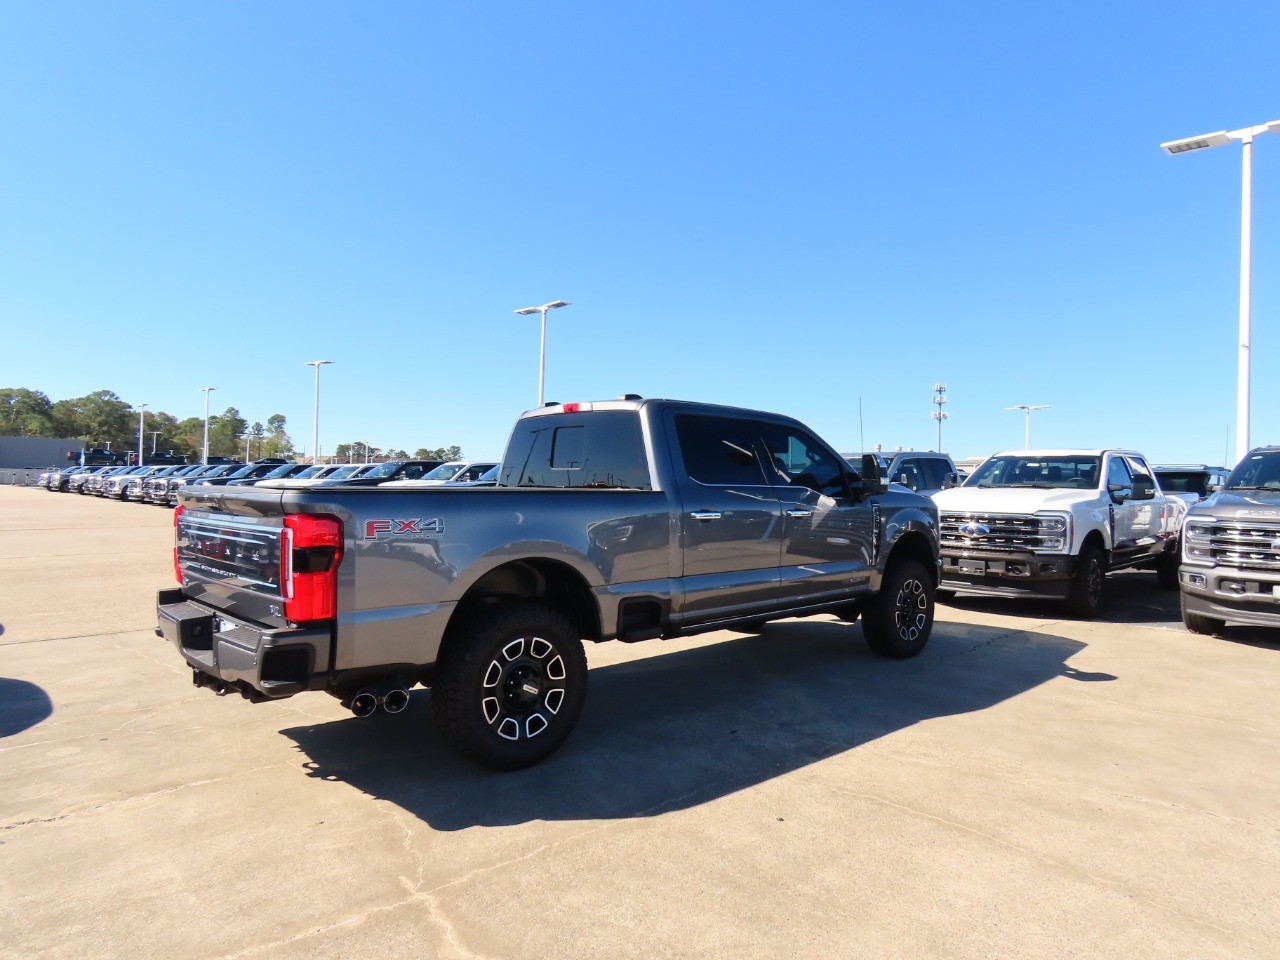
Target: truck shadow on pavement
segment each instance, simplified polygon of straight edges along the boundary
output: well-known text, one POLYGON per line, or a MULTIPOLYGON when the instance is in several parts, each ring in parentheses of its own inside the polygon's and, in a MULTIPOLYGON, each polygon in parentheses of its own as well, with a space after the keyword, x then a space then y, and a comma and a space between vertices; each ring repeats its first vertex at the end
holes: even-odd
POLYGON ((479 768, 452 752, 431 718, 429 692, 417 690, 403 714, 282 729, 306 756, 311 776, 345 783, 397 805, 439 831, 545 821, 635 818, 695 806, 845 752, 925 720, 982 710, 1059 677, 1086 682, 1114 680, 1109 674, 1081 674, 1066 664, 1086 644, 1046 633, 939 622, 925 652, 911 661, 888 661, 875 656, 864 646, 860 627, 831 621, 780 621, 753 635, 591 669, 585 712, 567 743, 548 761, 521 772, 498 774, 479 768))
POLYGON ((43 688, 27 681, 0 676, 0 738, 12 736, 38 724, 50 716, 53 710, 51 700, 43 688))
MULTIPOLYGON (((1107 577, 1104 586, 1104 604, 1096 620, 1105 623, 1140 625, 1183 629, 1180 612, 1178 591, 1158 587, 1154 572, 1133 570, 1114 573, 1107 577)), ((995 613, 1005 616, 1039 619, 1061 620, 1070 618, 1062 601, 984 596, 962 593, 946 605, 962 609, 995 613)))
MULTIPOLYGON (((1129 570, 1108 575, 1104 605, 1095 622, 1143 626, 1187 632, 1182 622, 1178 591, 1159 588, 1154 572, 1129 570)), ((1061 620, 1069 617, 1060 601, 1033 600, 960 594, 943 607, 993 613, 1004 616, 1043 620, 1061 620)), ((1228 625, 1217 639, 1262 648, 1280 649, 1280 634, 1273 630, 1239 625, 1228 625)))

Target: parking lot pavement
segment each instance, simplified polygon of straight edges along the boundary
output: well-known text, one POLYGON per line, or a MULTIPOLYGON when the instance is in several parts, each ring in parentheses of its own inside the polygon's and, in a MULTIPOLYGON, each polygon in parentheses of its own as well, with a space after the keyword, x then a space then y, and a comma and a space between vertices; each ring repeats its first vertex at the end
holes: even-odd
POLYGON ((365 956, 527 958, 1135 957, 1280 957, 1280 719, 1280 644, 1258 632, 1200 638, 1176 624, 1176 601, 1136 573, 1112 582, 1114 621, 1069 622, 1056 607, 972 599, 941 607, 932 643, 916 660, 888 663, 867 652, 859 628, 822 617, 769 624, 760 635, 718 633, 688 640, 590 646, 591 694, 575 734, 551 761, 514 775, 483 772, 450 753, 431 722, 427 690, 402 714, 357 721, 323 693, 258 706, 194 689, 176 654, 151 633, 154 590, 172 582, 169 511, 0 486, 0 939, 5 957, 314 958, 365 956))

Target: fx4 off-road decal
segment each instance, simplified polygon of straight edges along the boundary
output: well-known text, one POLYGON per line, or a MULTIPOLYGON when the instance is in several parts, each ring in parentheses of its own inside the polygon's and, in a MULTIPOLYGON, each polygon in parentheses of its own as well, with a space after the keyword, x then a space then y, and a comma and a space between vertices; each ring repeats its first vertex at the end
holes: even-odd
POLYGON ((443 518, 415 518, 411 519, 387 518, 385 519, 372 519, 365 522, 364 539, 370 541, 399 538, 410 539, 436 539, 443 535, 445 526, 443 518))

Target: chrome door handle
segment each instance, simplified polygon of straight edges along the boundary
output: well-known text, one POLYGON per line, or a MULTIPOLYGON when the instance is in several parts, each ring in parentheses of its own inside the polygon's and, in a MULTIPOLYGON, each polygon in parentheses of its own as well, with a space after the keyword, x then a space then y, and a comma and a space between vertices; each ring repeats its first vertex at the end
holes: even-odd
POLYGON ((801 518, 811 517, 813 514, 813 510, 803 509, 789 509, 785 512, 788 517, 801 518))
POLYGON ((690 515, 692 518, 705 521, 712 520, 721 519, 722 515, 720 512, 712 511, 692 511, 690 515))

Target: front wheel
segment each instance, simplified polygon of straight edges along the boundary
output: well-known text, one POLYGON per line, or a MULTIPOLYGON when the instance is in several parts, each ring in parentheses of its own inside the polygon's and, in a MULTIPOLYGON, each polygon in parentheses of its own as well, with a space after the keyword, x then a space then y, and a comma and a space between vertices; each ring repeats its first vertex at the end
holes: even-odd
POLYGON ((457 749, 480 764, 498 770, 516 770, 536 764, 551 755, 567 739, 581 712, 586 695, 587 665, 581 639, 572 624, 558 612, 535 603, 518 601, 482 608, 451 632, 433 687, 433 710, 439 726, 457 749))
POLYGON ((1077 562, 1076 571, 1071 583, 1066 603, 1067 609, 1071 615, 1080 619, 1092 619, 1097 616, 1102 605, 1105 570, 1103 552, 1095 546, 1090 545, 1083 548, 1077 562))
POLYGON ((882 656, 899 659, 915 656, 923 649, 931 633, 934 617, 934 584, 926 568, 916 560, 906 560, 894 564, 886 574, 878 594, 864 604, 862 612, 863 635, 870 649, 882 656))
POLYGON ((1193 633, 1205 635, 1219 634, 1225 627, 1225 621, 1220 619, 1206 616, 1188 610, 1186 602, 1186 594, 1181 594, 1180 598, 1181 618, 1187 630, 1193 633))

